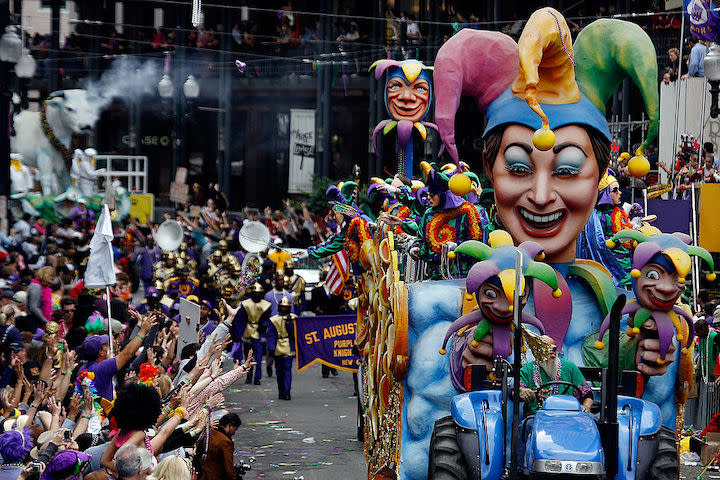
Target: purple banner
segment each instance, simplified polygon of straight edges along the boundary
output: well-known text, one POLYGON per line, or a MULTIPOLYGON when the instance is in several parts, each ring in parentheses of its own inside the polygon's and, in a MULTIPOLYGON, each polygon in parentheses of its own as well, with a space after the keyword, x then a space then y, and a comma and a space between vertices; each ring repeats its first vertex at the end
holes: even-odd
POLYGON ((647 200, 648 210, 645 215, 655 214, 658 219, 651 224, 665 233, 681 232, 690 235, 691 203, 691 199, 665 200, 657 198, 647 200))
POLYGON ((360 357, 353 355, 353 350, 357 318, 355 314, 336 315, 297 317, 295 321, 297 364, 298 371, 302 371, 318 361, 328 366, 356 373, 360 362, 360 357))
POLYGON ((720 17, 712 10, 713 6, 711 0, 684 0, 684 11, 690 21, 690 30, 692 34, 701 39, 711 42, 716 39, 720 30, 720 17))

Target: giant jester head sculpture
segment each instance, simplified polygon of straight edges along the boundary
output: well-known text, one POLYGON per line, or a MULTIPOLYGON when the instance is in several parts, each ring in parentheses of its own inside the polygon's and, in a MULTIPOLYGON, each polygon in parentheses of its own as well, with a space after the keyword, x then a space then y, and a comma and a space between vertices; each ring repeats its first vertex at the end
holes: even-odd
POLYGON ((596 199, 596 187, 609 162, 610 135, 605 115, 605 104, 624 77, 631 77, 642 93, 650 121, 650 129, 641 149, 656 137, 658 118, 657 66, 654 46, 645 32, 635 24, 618 20, 600 19, 586 26, 573 44, 568 26, 561 13, 551 8, 541 8, 531 15, 517 44, 509 37, 487 32, 467 33, 455 41, 447 42, 439 51, 435 65, 436 117, 441 135, 451 156, 457 161, 454 133, 455 114, 461 95, 471 95, 487 118, 483 158, 485 169, 493 183, 498 216, 517 244, 531 239, 541 244, 551 262, 572 262, 575 258, 575 242, 592 212, 596 199), (518 68, 511 75, 509 68, 513 65, 518 68), (481 35, 488 39, 481 43, 481 35))

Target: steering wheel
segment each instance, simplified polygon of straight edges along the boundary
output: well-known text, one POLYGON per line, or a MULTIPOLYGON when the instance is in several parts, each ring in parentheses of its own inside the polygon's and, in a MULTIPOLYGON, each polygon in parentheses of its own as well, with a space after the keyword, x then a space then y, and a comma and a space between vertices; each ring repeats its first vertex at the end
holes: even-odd
POLYGON ((556 381, 550 381, 546 383, 541 385, 535 389, 536 397, 538 402, 538 406, 542 407, 544 400, 550 395, 546 395, 543 393, 543 389, 549 386, 559 385, 573 388, 577 392, 579 397, 582 397, 583 393, 580 387, 570 382, 564 381, 554 380, 556 381))

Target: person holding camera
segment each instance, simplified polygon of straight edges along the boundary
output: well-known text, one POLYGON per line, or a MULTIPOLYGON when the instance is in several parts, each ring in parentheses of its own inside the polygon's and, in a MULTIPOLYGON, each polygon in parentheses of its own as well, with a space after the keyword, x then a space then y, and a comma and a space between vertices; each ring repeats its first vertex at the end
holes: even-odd
POLYGON ((198 480, 235 480, 237 475, 233 461, 234 445, 232 438, 242 422, 236 413, 229 413, 221 417, 217 428, 210 433, 206 452, 202 452, 205 445, 201 441, 195 457, 195 466, 199 473, 198 480))

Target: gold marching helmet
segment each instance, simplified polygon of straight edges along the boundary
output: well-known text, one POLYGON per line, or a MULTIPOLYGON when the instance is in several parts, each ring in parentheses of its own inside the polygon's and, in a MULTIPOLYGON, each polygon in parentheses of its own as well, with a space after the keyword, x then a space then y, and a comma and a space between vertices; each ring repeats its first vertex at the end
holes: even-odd
POLYGON ((262 293, 264 292, 263 288, 259 283, 255 282, 248 290, 250 292, 258 293, 262 293))
POLYGON ((283 306, 292 307, 292 302, 288 297, 284 296, 279 300, 278 305, 278 307, 283 306))
POLYGON ((294 260, 290 259, 287 259, 284 263, 284 269, 287 270, 294 270, 295 267, 294 260))

